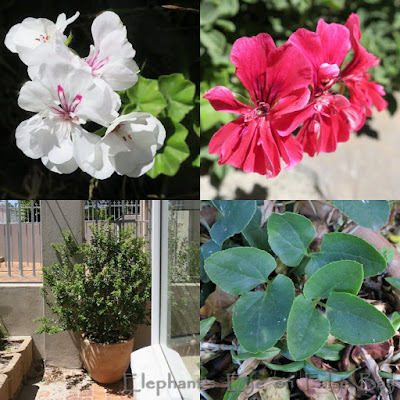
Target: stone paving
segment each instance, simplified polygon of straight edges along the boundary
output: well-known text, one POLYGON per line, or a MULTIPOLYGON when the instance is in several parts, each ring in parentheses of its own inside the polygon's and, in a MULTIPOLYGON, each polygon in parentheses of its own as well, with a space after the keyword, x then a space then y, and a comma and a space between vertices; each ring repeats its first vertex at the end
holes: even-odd
POLYGON ((80 369, 70 370, 55 368, 46 368, 45 372, 42 378, 38 377, 29 379, 23 386, 19 395, 16 400, 123 400, 127 399, 134 400, 132 384, 132 380, 128 378, 125 384, 123 380, 111 385, 99 385, 90 378, 87 373, 80 369))
POLYGON ((201 176, 201 199, 337 199, 371 199, 400 198, 399 168, 400 132, 400 111, 392 116, 386 111, 379 113, 375 110, 373 118, 370 123, 369 135, 352 133, 349 142, 339 144, 335 153, 324 153, 312 158, 306 154, 299 165, 288 171, 284 170, 276 178, 268 179, 258 174, 247 174, 232 168, 219 188, 212 186, 208 176, 201 176), (372 137, 376 131, 377 138, 372 137))

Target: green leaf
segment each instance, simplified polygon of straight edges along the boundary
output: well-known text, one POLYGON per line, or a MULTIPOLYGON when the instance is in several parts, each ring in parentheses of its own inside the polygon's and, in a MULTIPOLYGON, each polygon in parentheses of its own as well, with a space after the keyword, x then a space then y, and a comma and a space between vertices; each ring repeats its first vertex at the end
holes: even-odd
POLYGON ((251 220, 257 208, 256 201, 254 200, 216 200, 212 202, 219 210, 222 216, 223 217, 214 224, 211 229, 211 236, 214 241, 219 244, 222 244, 226 239, 243 230, 251 220))
POLYGON ((250 246, 258 248, 262 250, 269 251, 270 249, 268 242, 268 237, 267 233, 265 229, 260 228, 261 218, 261 211, 258 207, 252 219, 242 231, 242 234, 250 246))
POLYGON ((398 289, 400 289, 400 278, 386 277, 385 276, 385 280, 392 286, 398 289))
POLYGON ((308 377, 312 379, 317 379, 320 381, 324 381, 337 382, 346 379, 352 375, 356 370, 352 370, 343 372, 335 372, 327 371, 318 368, 309 362, 305 360, 304 370, 308 377))
POLYGON ((157 80, 144 78, 140 75, 138 82, 132 87, 127 90, 126 93, 129 99, 135 106, 130 112, 133 111, 147 112, 156 116, 164 109, 167 107, 167 103, 162 94, 160 93, 157 80))
POLYGON ((315 229, 311 221, 302 215, 287 212, 283 214, 279 214, 273 213, 269 218, 267 223, 268 231, 269 243, 272 249, 282 261, 285 264, 293 267, 298 265, 307 253, 308 247, 315 236, 315 229))
POLYGON ((245 247, 235 247, 215 253, 205 261, 205 270, 210 279, 215 283, 223 290, 228 293, 235 294, 241 294, 252 289, 259 284, 267 281, 269 274, 276 268, 275 259, 269 253, 255 248, 245 247))
POLYGON ((365 301, 351 294, 346 293, 332 292, 328 298, 327 305, 327 317, 331 325, 331 334, 340 340, 347 343, 356 345, 359 344, 367 344, 380 343, 390 339, 395 333, 393 326, 386 316, 372 305, 365 301))
POLYGON ((305 284, 303 291, 304 296, 310 300, 314 299, 327 298, 332 291, 352 293, 353 294, 357 294, 361 287, 363 280, 363 268, 361 264, 355 261, 344 260, 330 263, 315 272, 305 284))
POLYGON ((147 175, 154 178, 161 174, 170 176, 174 176, 178 171, 182 162, 187 159, 190 154, 189 148, 185 141, 189 131, 181 124, 175 121, 166 118, 163 123, 168 133, 174 132, 167 140, 161 152, 156 154, 154 165, 151 170, 147 172, 147 175))
POLYGON ((225 35, 219 31, 215 29, 211 29, 210 31, 200 30, 200 43, 206 48, 208 53, 211 58, 212 62, 216 65, 221 64, 229 64, 229 57, 227 49, 227 43, 225 35))
POLYGON ((209 282, 210 280, 204 269, 204 261, 207 259, 213 254, 221 250, 221 245, 216 244, 213 240, 209 240, 208 242, 203 244, 200 248, 200 278, 202 282, 209 282))
POLYGON ((246 360, 250 358, 254 358, 259 360, 263 360, 274 357, 278 354, 280 353, 280 349, 276 347, 272 347, 264 351, 256 353, 245 352, 241 353, 240 352, 236 353, 231 350, 231 354, 233 359, 236 361, 241 361, 246 360))
POLYGON ((304 366, 304 360, 302 361, 296 361, 291 363, 285 364, 276 364, 265 362, 264 363, 268 368, 273 370, 287 372, 296 372, 301 370, 304 366))
POLYGON ((189 80, 188 80, 180 73, 177 73, 169 75, 163 75, 158 78, 159 86, 161 92, 167 101, 167 115, 179 123, 182 120, 188 112, 194 108, 194 102, 193 100, 195 92, 195 84, 189 80))
POLYGON ((363 265, 364 273, 364 278, 376 275, 380 273, 386 269, 386 260, 374 247, 363 239, 353 235, 344 233, 330 233, 323 236, 321 247, 321 251, 317 253, 313 253, 305 269, 307 276, 311 277, 314 272, 326 265, 334 261, 345 260, 351 260, 359 262, 363 265))
POLYGON ((215 317, 211 317, 204 320, 200 321, 200 340, 202 340, 206 335, 216 319, 215 317))
POLYGON ((195 167, 200 167, 200 155, 198 155, 194 161, 193 159, 192 166, 195 167))
POLYGON ((280 341, 279 341, 274 345, 277 347, 281 350, 281 355, 288 359, 289 360, 294 361, 293 357, 292 356, 289 351, 287 344, 287 343, 280 341))
POLYGON ((391 321, 393 326, 396 331, 399 329, 400 325, 400 314, 398 312, 394 312, 391 317, 391 321))
POLYGON ((390 209, 388 201, 384 200, 336 200, 332 202, 335 207, 339 208, 345 215, 361 226, 377 230, 383 227, 388 221, 390 209))
POLYGON ((211 1, 207 1, 207 0, 201 2, 200 13, 200 25, 202 26, 213 23, 218 17, 218 13, 217 6, 211 1))
POLYGON ((315 307, 314 303, 302 295, 298 295, 294 301, 289 316, 287 330, 287 342, 290 353, 296 361, 305 360, 317 352, 325 343, 328 337, 330 328, 328 319, 319 311, 315 307))
POLYGON ((291 280, 287 277, 283 275, 278 275, 273 281, 269 283, 265 292, 250 292, 246 293, 239 298, 234 307, 233 314, 233 329, 242 347, 249 352, 256 353, 267 350, 277 342, 286 330, 287 323, 287 319, 294 297, 294 286, 291 280))
POLYGON ((345 348, 345 346, 340 344, 334 344, 330 345, 324 345, 320 350, 315 353, 316 356, 321 358, 325 360, 334 361, 339 361, 341 358, 340 352, 345 348))
POLYGON ((246 385, 246 377, 241 377, 243 378, 238 378, 237 380, 233 381, 228 389, 225 394, 223 400, 237 400, 240 394, 241 394, 244 389, 246 385))

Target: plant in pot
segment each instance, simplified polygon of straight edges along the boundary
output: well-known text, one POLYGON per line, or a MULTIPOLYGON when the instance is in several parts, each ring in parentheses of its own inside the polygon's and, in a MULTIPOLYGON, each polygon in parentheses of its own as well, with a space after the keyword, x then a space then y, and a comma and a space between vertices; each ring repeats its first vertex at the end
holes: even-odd
POLYGON ((130 354, 133 349, 133 335, 138 325, 148 322, 149 312, 146 306, 150 297, 151 271, 149 260, 149 253, 146 249, 146 240, 142 237, 135 237, 133 228, 127 227, 115 231, 113 224, 108 221, 92 227, 92 238, 90 243, 76 245, 70 232, 63 233, 65 243, 53 244, 59 258, 59 262, 43 269, 43 287, 42 294, 54 315, 54 319, 42 318, 38 319, 42 322, 39 332, 55 333, 66 330, 82 333, 81 355, 84 364, 91 377, 99 383, 112 383, 121 379, 129 364, 130 354))

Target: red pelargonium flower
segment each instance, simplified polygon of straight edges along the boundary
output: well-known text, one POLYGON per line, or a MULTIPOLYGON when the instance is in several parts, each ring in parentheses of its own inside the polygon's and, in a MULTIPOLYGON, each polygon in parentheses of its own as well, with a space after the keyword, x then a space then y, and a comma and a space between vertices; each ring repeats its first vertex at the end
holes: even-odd
POLYGON ((309 107, 312 109, 310 117, 305 121, 296 138, 303 146, 305 151, 311 156, 320 152, 332 152, 336 150, 337 143, 348 141, 351 131, 358 127, 360 122, 358 116, 359 108, 351 103, 343 96, 336 94, 332 94, 329 90, 339 79, 341 65, 351 46, 349 30, 345 26, 334 23, 328 24, 320 18, 315 33, 301 28, 291 35, 288 41, 294 45, 306 55, 313 67, 313 88, 311 100, 309 107))
POLYGON ((236 67, 236 74, 250 94, 252 105, 246 105, 237 100, 229 89, 220 86, 210 89, 203 97, 209 100, 215 110, 240 114, 240 117, 224 126, 215 133, 209 144, 209 151, 220 156, 219 164, 228 163, 247 172, 256 172, 273 178, 281 171, 281 157, 288 168, 293 167, 302 159, 303 151, 301 144, 291 134, 304 120, 309 112, 306 106, 309 100, 310 94, 308 87, 312 82, 313 77, 311 67, 303 54, 294 46, 287 43, 277 49, 269 34, 260 34, 254 37, 242 37, 234 43, 231 54, 231 60, 236 67))
POLYGON ((340 76, 341 79, 349 89, 350 95, 350 101, 361 108, 363 117, 360 122, 360 127, 364 124, 366 115, 369 118, 372 114, 371 108, 373 104, 380 112, 388 106, 388 102, 381 97, 386 94, 382 85, 380 85, 373 81, 370 81, 371 75, 366 73, 369 68, 377 66, 381 59, 370 53, 360 44, 361 34, 358 15, 353 13, 349 17, 345 25, 349 29, 351 45, 354 55, 350 63, 345 67, 340 76))

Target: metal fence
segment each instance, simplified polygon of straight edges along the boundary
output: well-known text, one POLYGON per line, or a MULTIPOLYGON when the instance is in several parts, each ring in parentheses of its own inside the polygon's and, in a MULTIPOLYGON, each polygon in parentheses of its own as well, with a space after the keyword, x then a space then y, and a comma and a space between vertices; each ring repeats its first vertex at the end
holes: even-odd
MULTIPOLYGON (((25 282, 31 277, 33 282, 41 281, 42 253, 42 229, 40 219, 40 201, 26 201, 9 200, 0 202, 0 282, 17 281, 21 278, 25 282)), ((144 236, 150 243, 151 212, 150 201, 124 200, 117 201, 111 200, 101 200, 97 201, 85 201, 85 241, 91 241, 91 226, 108 219, 115 225, 116 230, 127 225, 134 227, 136 236, 144 236)))

